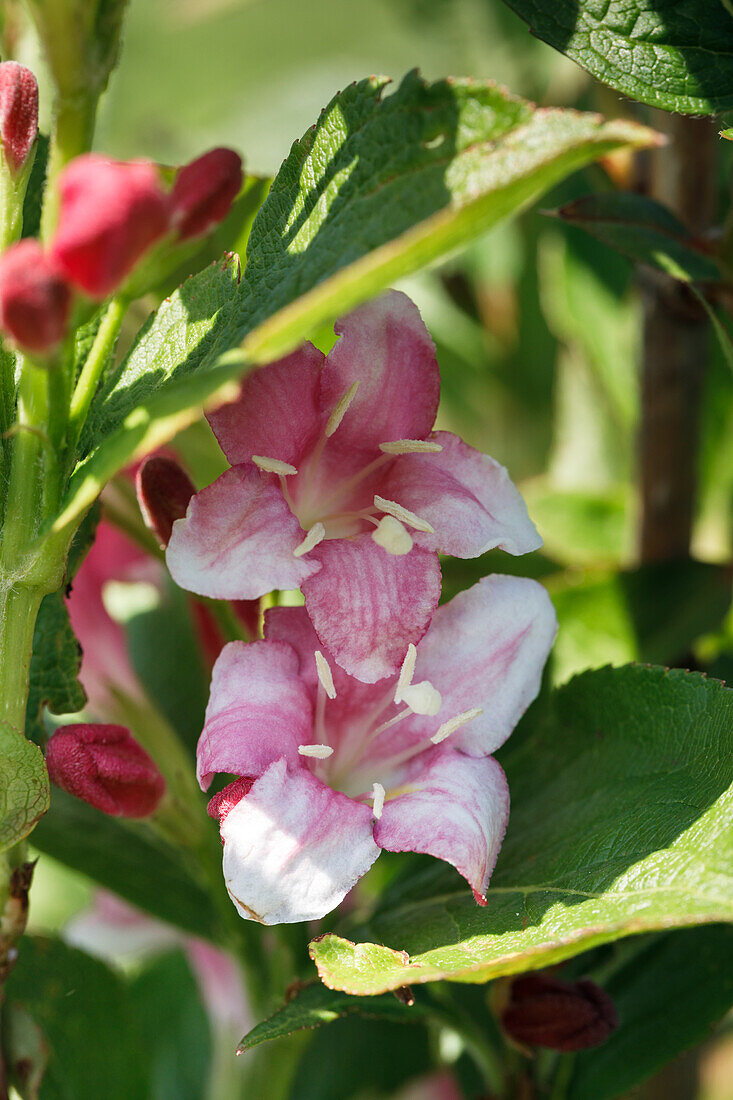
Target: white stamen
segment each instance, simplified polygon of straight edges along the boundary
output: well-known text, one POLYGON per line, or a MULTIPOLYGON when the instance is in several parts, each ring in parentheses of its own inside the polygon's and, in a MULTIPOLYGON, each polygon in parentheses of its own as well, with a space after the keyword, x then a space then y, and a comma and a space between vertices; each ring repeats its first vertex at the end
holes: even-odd
POLYGON ((425 440, 399 439, 401 440, 389 441, 380 443, 380 450, 388 454, 397 455, 411 453, 437 453, 442 451, 442 445, 433 441, 425 440))
POLYGON ((458 729, 470 722, 483 713, 483 708, 479 707, 475 707, 453 717, 441 725, 436 733, 430 737, 430 741, 434 744, 439 744, 458 729))
POLYGON ((298 746, 298 750, 299 754, 308 757, 319 759, 325 759, 331 756, 334 750, 331 746, 320 744, 311 744, 307 745, 302 745, 298 746))
POLYGON ((279 459, 264 456, 252 455, 252 462, 265 472, 271 472, 283 476, 289 476, 297 474, 298 472, 296 467, 279 459))
POLYGON ((293 556, 297 558, 302 556, 316 547, 325 537, 325 526, 318 520, 308 531, 305 537, 302 541, 293 551, 293 556))
POLYGON ((399 704, 403 699, 402 691, 412 683, 415 667, 417 652, 414 644, 410 643, 407 650, 400 672, 394 698, 395 704, 399 704))
POLYGON ((327 660, 320 651, 316 650, 314 654, 315 658, 317 671, 320 682, 324 689, 329 699, 333 700, 336 696, 336 691, 330 666, 327 660))
POLYGON ((381 496, 375 495, 374 500, 374 504, 379 510, 388 514, 419 531, 427 533, 434 533, 434 528, 427 522, 408 509, 403 507, 399 503, 382 498, 381 496))
POLYGON ((372 787, 373 815, 375 819, 380 819, 382 815, 386 793, 382 783, 374 782, 372 787))
POLYGON ((376 543, 393 556, 403 556, 412 550, 413 540, 409 533, 401 522, 391 515, 385 515, 379 522, 371 537, 376 543))
POLYGON ((438 712, 442 703, 442 698, 439 692, 429 681, 425 680, 415 684, 411 684, 401 689, 401 698, 414 713, 426 716, 435 716, 438 712))
POLYGON ((325 434, 327 438, 333 435, 340 425, 344 416, 353 400, 357 391, 360 382, 357 379, 338 401, 331 414, 326 425, 325 434))

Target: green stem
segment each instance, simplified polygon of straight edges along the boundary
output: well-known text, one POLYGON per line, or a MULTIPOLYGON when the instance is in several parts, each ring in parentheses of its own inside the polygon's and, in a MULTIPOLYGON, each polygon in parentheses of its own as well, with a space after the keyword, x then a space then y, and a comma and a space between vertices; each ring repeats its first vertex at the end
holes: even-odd
POLYGON ((42 513, 44 475, 48 462, 44 452, 43 434, 48 430, 49 409, 48 376, 46 372, 26 360, 23 364, 19 388, 17 429, 13 436, 12 459, 0 556, 4 570, 13 582, 22 580, 16 574, 28 564, 23 559, 40 525, 42 513))
POLYGON ((55 230, 59 211, 59 199, 57 183, 58 176, 68 162, 91 148, 97 108, 97 96, 86 93, 67 98, 58 97, 55 108, 54 127, 50 148, 41 225, 41 238, 45 243, 51 238, 55 230))
POLYGON ((15 586, 4 579, 0 582, 0 719, 22 733, 25 727, 25 712, 28 694, 30 665, 35 624, 38 610, 44 594, 41 589, 15 586))
POLYGON ((111 299, 76 385, 71 400, 69 416, 69 445, 73 448, 77 442, 104 370, 113 351, 128 304, 125 299, 119 297, 111 299))

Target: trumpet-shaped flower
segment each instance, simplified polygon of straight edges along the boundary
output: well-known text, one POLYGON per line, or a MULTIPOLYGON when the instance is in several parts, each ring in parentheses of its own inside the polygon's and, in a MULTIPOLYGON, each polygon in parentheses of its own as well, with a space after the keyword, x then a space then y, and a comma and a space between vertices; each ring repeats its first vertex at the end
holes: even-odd
POLYGON ((209 421, 232 467, 191 500, 186 517, 175 522, 166 557, 171 572, 180 585, 203 595, 227 599, 254 599, 274 589, 302 588, 307 609, 320 642, 343 669, 368 684, 395 673, 408 643, 422 637, 441 595, 438 552, 473 558, 497 546, 519 555, 542 545, 521 497, 504 468, 448 432, 432 432, 441 386, 434 346, 414 304, 401 293, 391 292, 348 315, 335 326, 340 338, 326 358, 310 344, 247 377, 236 402, 213 413, 209 421))
POLYGON ((266 613, 264 642, 227 644, 214 669, 210 699, 198 750, 198 777, 205 790, 216 772, 240 776, 210 801, 210 813, 220 821, 226 887, 240 915, 268 924, 320 918, 336 906, 383 850, 424 852, 453 864, 466 879, 481 904, 502 842, 510 805, 504 773, 491 754, 502 744, 538 690, 543 666, 555 634, 555 615, 545 590, 533 580, 492 575, 437 610, 420 644, 408 648, 398 676, 373 684, 360 683, 337 666, 322 646, 304 608, 275 608, 266 613))

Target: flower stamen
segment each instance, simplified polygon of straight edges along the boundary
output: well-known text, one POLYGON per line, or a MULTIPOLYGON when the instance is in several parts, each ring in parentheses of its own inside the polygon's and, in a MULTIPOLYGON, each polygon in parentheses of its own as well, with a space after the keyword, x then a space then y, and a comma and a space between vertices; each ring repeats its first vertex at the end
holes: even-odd
POLYGON ((410 552, 413 546, 413 540, 409 533, 400 521, 391 515, 384 515, 371 535, 374 542, 392 556, 403 556, 410 552))
POLYGON ((399 439, 401 440, 387 441, 379 444, 379 448, 385 453, 392 455, 398 455, 410 453, 437 453, 442 451, 442 445, 434 441, 426 440, 399 439))
POLYGON ((320 744, 311 744, 307 745, 298 745, 298 753, 302 756, 321 760, 329 757, 333 754, 334 750, 331 746, 320 744))
POLYGON ((402 700, 402 691, 411 684, 414 675, 417 653, 416 647, 413 643, 409 643, 401 668, 394 696, 394 703, 399 704, 402 700))
POLYGON ((356 394, 360 382, 357 379, 341 397, 334 408, 326 424, 325 433, 326 438, 331 437, 339 427, 346 413, 356 394))
POLYGON ((372 810, 374 818, 378 820, 382 815, 386 792, 384 786, 378 782, 374 782, 372 786, 372 797, 373 805, 372 810))
POLYGON ((416 684, 409 684, 401 689, 401 698, 414 713, 424 716, 436 716, 442 704, 442 698, 440 692, 426 679, 416 684))
POLYGON ((483 713, 483 708, 479 707, 474 707, 453 717, 441 725, 436 733, 430 737, 431 744, 439 744, 449 736, 463 726, 467 724, 483 713))
POLYGON ((308 531, 302 541, 293 551, 293 556, 298 558, 309 552, 313 549, 325 538, 326 530, 323 522, 317 521, 308 531))
POLYGON ((320 651, 316 650, 314 653, 318 677, 321 685, 325 691, 328 698, 332 700, 336 698, 336 691, 333 679, 332 671, 327 660, 320 651))
POLYGON ((396 502, 388 500, 378 495, 374 495, 374 504, 380 511, 384 512, 405 524, 412 527, 417 530, 426 533, 434 534, 434 528, 425 520, 418 516, 413 512, 396 502))
POLYGON ((253 455, 252 462, 259 468, 265 472, 275 473, 281 476, 288 476, 297 475, 298 471, 296 467, 288 463, 278 459, 265 456, 253 455))

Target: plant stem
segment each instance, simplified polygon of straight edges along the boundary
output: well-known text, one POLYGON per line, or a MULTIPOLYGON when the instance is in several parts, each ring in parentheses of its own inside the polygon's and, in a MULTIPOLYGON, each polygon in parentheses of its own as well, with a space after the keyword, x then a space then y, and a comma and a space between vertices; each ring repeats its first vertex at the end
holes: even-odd
POLYGON ((44 594, 41 589, 10 585, 3 579, 0 583, 0 719, 22 733, 25 727, 25 715, 33 637, 37 613, 44 594))
POLYGON ((128 304, 125 299, 118 297, 110 300, 107 310, 101 322, 92 346, 73 393, 70 406, 68 436, 70 447, 74 447, 77 442, 104 370, 113 351, 128 304))
MULTIPOLYGON (((685 287, 659 272, 643 274, 644 327, 639 448, 641 507, 640 558, 646 562, 688 557, 694 516, 699 413, 707 352, 708 322, 704 312, 685 287)), ((692 231, 699 233, 708 228, 713 217, 715 132, 713 121, 659 113, 654 121, 671 137, 669 145, 654 153, 647 185, 652 195, 669 206, 692 231)))
POLYGON ((57 180, 59 174, 69 161, 90 149, 94 130, 97 105, 97 96, 86 93, 71 97, 57 99, 55 107, 54 128, 51 141, 41 224, 41 238, 45 243, 51 238, 55 230, 58 217, 59 203, 57 180))

